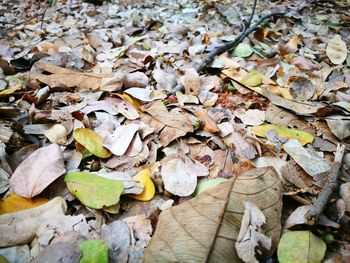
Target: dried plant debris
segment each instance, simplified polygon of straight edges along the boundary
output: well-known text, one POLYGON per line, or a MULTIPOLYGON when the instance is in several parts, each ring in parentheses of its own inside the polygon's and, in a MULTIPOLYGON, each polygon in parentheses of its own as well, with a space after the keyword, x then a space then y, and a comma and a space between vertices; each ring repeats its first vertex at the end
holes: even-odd
POLYGON ((336 262, 349 262, 349 212, 350 100, 350 66, 349 1, 208 1, 165 0, 7 1, 0 2, 0 261, 9 262, 259 262, 336 262))

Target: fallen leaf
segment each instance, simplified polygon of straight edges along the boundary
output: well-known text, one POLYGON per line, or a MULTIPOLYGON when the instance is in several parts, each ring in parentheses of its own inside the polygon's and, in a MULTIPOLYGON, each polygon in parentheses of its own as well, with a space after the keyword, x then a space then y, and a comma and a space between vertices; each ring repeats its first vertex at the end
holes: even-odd
POLYGON ((175 111, 168 112, 164 104, 158 101, 156 101, 144 106, 143 106, 142 110, 150 115, 150 116, 145 115, 142 119, 143 122, 154 128, 158 126, 160 128, 155 129, 155 134, 161 130, 159 137, 160 141, 163 146, 167 146, 170 142, 178 138, 183 136, 189 132, 193 132, 194 129, 188 113, 182 112, 173 112, 175 111), (151 119, 145 119, 145 117, 151 117, 151 119))
POLYGON ((187 196, 191 195, 194 191, 196 187, 197 183, 197 177, 202 176, 208 176, 209 172, 206 166, 195 160, 192 160, 188 157, 183 158, 185 159, 176 158, 164 161, 162 165, 161 171, 161 175, 164 183, 164 188, 171 193, 175 195, 182 196, 187 196))
POLYGON ((325 119, 329 128, 334 135, 341 140, 342 140, 350 136, 350 118, 343 116, 331 116, 325 119))
POLYGON ((195 69, 190 68, 192 69, 187 69, 184 76, 183 83, 185 90, 185 94, 188 95, 198 96, 200 91, 200 79, 198 74, 195 69))
POLYGON ((199 102, 198 98, 196 96, 192 95, 188 95, 181 93, 183 92, 178 91, 177 93, 176 91, 176 97, 178 102, 181 107, 184 107, 185 104, 198 104, 199 102))
POLYGON ((132 198, 142 201, 148 201, 152 199, 154 197, 155 193, 155 187, 153 182, 150 177, 151 173, 151 170, 148 168, 141 170, 138 174, 133 177, 133 181, 134 180, 138 181, 143 184, 144 188, 142 193, 137 195, 128 195, 132 198))
POLYGON ((59 124, 55 124, 49 129, 44 132, 45 137, 47 137, 48 138, 50 142, 58 144, 65 144, 67 141, 67 131, 65 127, 63 125, 59 124))
POLYGON ((1 248, 0 251, 0 256, 6 257, 4 258, 8 259, 6 261, 2 261, 2 258, 0 257, 0 262, 5 263, 29 263, 31 262, 31 258, 29 246, 27 245, 23 245, 21 246, 17 246, 5 248, 1 248))
POLYGON ((320 174, 329 172, 331 168, 329 164, 324 160, 316 154, 312 154, 304 148, 302 146, 297 139, 291 139, 286 143, 284 145, 284 149, 303 169, 303 170, 311 176, 314 176, 320 174))
POLYGON ((85 128, 79 128, 74 130, 73 135, 74 139, 79 143, 85 147, 88 151, 97 156, 101 158, 107 158, 109 157, 113 154, 103 146, 103 138, 97 133, 89 129, 85 128))
POLYGON ((132 97, 141 101, 148 102, 154 101, 155 100, 164 99, 168 96, 163 91, 146 89, 144 88, 133 88, 135 87, 127 89, 124 92, 132 97))
POLYGON ((156 88, 159 90, 163 90, 170 91, 177 85, 177 81, 175 76, 173 75, 175 74, 171 74, 159 69, 155 69, 153 72, 153 77, 154 79, 157 83, 156 88))
POLYGON ((326 54, 333 64, 337 65, 341 64, 346 60, 347 56, 347 48, 346 43, 342 40, 341 36, 337 34, 330 40, 326 48, 326 54))
POLYGON ((35 65, 36 68, 52 73, 51 75, 47 75, 35 72, 26 73, 30 79, 36 79, 44 83, 52 88, 57 87, 76 87, 80 90, 97 90, 104 87, 108 82, 113 80, 113 74, 97 74, 80 72, 67 69, 50 64, 43 62, 36 62, 35 65))
POLYGON ((60 197, 57 197, 44 204, 37 207, 3 215, 0 216, 0 233, 2 233, 2 236, 0 240, 0 247, 6 247, 24 244, 31 242, 35 236, 35 233, 38 227, 44 222, 53 218, 57 216, 64 215, 67 209, 64 199, 60 197))
POLYGON ((316 90, 316 88, 312 83, 311 81, 306 78, 302 77, 295 77, 290 84, 291 93, 293 97, 296 101, 303 101, 311 99, 314 95, 316 90))
POLYGON ((227 181, 227 179, 223 178, 214 178, 216 179, 212 179, 205 181, 199 182, 196 187, 195 192, 194 190, 193 196, 196 196, 203 192, 204 192, 214 187, 215 187, 220 184, 227 181))
POLYGON ((293 184, 297 187, 301 189, 305 189, 311 187, 315 185, 315 183, 312 177, 305 172, 293 159, 292 159, 285 163, 285 164, 281 169, 282 174, 284 179, 285 179, 293 184))
POLYGON ((248 44, 244 43, 240 43, 234 50, 233 53, 235 56, 242 57, 242 58, 249 57, 253 52, 253 51, 252 47, 248 44))
POLYGON ((161 212, 158 222, 156 230, 145 252, 144 258, 144 262, 184 262, 191 258, 198 262, 239 262, 234 246, 238 235, 244 210, 243 203, 247 201, 255 203, 264 214, 266 218, 266 229, 270 229, 263 234, 272 237, 272 247, 269 254, 272 254, 276 247, 279 239, 281 226, 280 221, 282 205, 281 194, 282 186, 277 174, 272 170, 268 168, 260 168, 251 170, 241 175, 235 180, 223 183, 181 204, 161 212))
POLYGON ((265 125, 256 126, 251 128, 253 133, 258 136, 267 138, 266 137, 268 132, 272 130, 275 131, 278 136, 285 139, 297 139, 303 145, 310 143, 314 140, 314 137, 306 132, 293 129, 286 128, 278 125, 268 124, 263 124, 265 125))
POLYGON ((10 179, 10 184, 13 190, 16 194, 27 198, 31 198, 39 194, 48 186, 59 177, 64 174, 66 170, 64 164, 63 156, 62 152, 60 148, 57 144, 52 144, 38 149, 26 158, 17 168, 13 174, 10 179))
POLYGON ((142 72, 134 72, 126 75, 126 77, 124 81, 124 86, 125 88, 136 87, 145 88, 148 84, 148 79, 147 75, 142 72))
POLYGON ((124 154, 128 149, 134 137, 136 132, 140 129, 140 125, 135 123, 130 123, 132 124, 122 125, 116 128, 113 134, 108 135, 104 138, 103 145, 105 147, 115 155, 120 156, 124 154))
POLYGON ((261 167, 265 167, 272 166, 276 171, 282 180, 282 167, 287 163, 285 160, 275 157, 260 157, 254 160, 257 168, 261 167))
POLYGON ((279 243, 278 248, 277 254, 279 262, 283 263, 302 262, 321 262, 325 254, 326 250, 326 245, 323 240, 322 240, 308 231, 291 231, 283 234, 279 243))
POLYGON ((82 254, 82 258, 80 259, 79 263, 108 263, 108 248, 104 241, 103 240, 91 239, 92 240, 87 240, 82 243, 78 245, 78 247, 82 254))
POLYGON ((220 130, 217 125, 214 119, 210 117, 206 110, 202 109, 203 110, 199 110, 196 115, 197 115, 197 117, 203 124, 203 130, 211 133, 215 133, 220 131, 220 130))
POLYGON ((65 181, 67 184, 68 190, 76 197, 85 205, 92 208, 99 209, 103 208, 105 206, 107 207, 118 203, 121 194, 123 190, 123 185, 121 181, 118 181, 104 178, 91 173, 85 172, 69 172, 65 177, 65 181))
POLYGON ((222 139, 226 146, 230 148, 234 147, 235 149, 234 151, 238 156, 249 159, 254 159, 257 153, 257 152, 254 146, 245 139, 241 134, 237 132, 233 132, 227 136, 222 139))
POLYGON ((243 108, 239 108, 234 111, 234 113, 235 117, 239 118, 242 122, 243 124, 250 125, 259 125, 265 122, 265 111, 263 111, 255 109, 251 109, 245 110, 243 108))
POLYGON ((249 262, 258 263, 257 257, 269 251, 271 247, 271 239, 261 233, 261 229, 262 225, 266 223, 265 215, 254 204, 249 202, 245 202, 244 205, 245 209, 241 223, 241 227, 239 231, 235 245, 238 257, 245 262, 249 262))
POLYGON ((11 213, 19 211, 36 207, 48 202, 48 199, 40 197, 38 197, 31 199, 24 198, 13 193, 11 193, 5 199, 1 200, 0 201, 0 215, 3 214, 11 213))
POLYGON ((340 196, 344 201, 346 205, 346 211, 350 211, 350 181, 349 183, 345 183, 341 184, 340 189, 340 193, 339 191, 340 196))
POLYGON ((262 78, 261 73, 255 70, 251 70, 241 81, 241 83, 247 86, 254 87, 258 86, 262 84, 262 78))
POLYGON ((107 225, 103 225, 101 229, 101 235, 100 237, 106 244, 108 246, 109 262, 115 262, 126 263, 128 259, 128 255, 130 246, 130 235, 128 226, 124 221, 117 220, 107 225))

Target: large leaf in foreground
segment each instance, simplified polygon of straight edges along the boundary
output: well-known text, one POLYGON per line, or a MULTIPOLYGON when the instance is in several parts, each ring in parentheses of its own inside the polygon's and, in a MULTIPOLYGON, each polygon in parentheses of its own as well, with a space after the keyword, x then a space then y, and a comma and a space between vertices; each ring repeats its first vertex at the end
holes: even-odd
POLYGON ((216 187, 209 190, 188 201, 164 211, 160 215, 156 230, 145 252, 144 262, 187 262, 189 258, 193 262, 239 262, 235 249, 235 243, 238 235, 243 214, 245 210, 243 204, 247 201, 255 204, 264 214, 266 218, 266 225, 263 226, 263 232, 272 238, 272 248, 270 254, 275 249, 280 235, 280 219, 282 206, 281 193, 282 185, 278 176, 272 168, 261 168, 251 170, 241 175, 235 180, 220 184, 216 187))
POLYGON ((66 171, 64 164, 63 155, 60 147, 56 144, 52 144, 45 147, 40 148, 34 152, 21 163, 17 168, 12 176, 10 180, 10 184, 12 188, 16 194, 27 198, 31 198, 39 194, 49 185, 59 177, 65 173, 66 171))
POLYGON ((85 205, 92 208, 99 209, 103 208, 105 206, 107 207, 118 203, 121 194, 123 190, 123 183, 120 181, 104 178, 94 174, 86 172, 70 172, 65 177, 65 181, 70 192, 77 198, 85 205))

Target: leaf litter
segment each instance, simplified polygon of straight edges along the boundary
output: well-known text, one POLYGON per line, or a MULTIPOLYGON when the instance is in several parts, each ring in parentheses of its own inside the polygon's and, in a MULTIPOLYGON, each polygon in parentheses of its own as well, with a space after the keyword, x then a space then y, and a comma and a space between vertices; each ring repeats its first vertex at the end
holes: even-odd
POLYGON ((277 259, 281 262, 318 262, 337 259, 347 262, 349 258, 349 174, 350 124, 349 115, 350 89, 349 50, 350 44, 348 2, 316 1, 309 3, 302 1, 258 1, 255 9, 253 1, 187 1, 183 0, 159 1, 56 1, 43 2, 5 1, 0 4, 0 186, 1 193, 0 210, 1 255, 9 260, 25 262, 108 262, 186 262, 190 259, 196 262, 254 262, 277 259), (229 44, 243 31, 252 29, 251 34, 209 61, 211 53, 229 44))

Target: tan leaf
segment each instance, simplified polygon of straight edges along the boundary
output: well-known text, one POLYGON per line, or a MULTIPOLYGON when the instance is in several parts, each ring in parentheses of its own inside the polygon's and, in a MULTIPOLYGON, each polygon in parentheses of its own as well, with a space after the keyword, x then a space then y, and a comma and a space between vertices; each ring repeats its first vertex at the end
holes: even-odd
POLYGON ((148 82, 148 78, 145 73, 139 72, 132 72, 134 73, 127 74, 125 79, 124 82, 124 87, 126 88, 133 87, 137 87, 144 88, 147 86, 148 82))
POLYGON ((243 205, 247 201, 255 204, 264 214, 266 218, 266 224, 263 229, 264 235, 272 237, 272 247, 269 254, 273 253, 279 239, 281 226, 280 221, 282 205, 281 194, 282 185, 276 173, 270 168, 261 168, 252 170, 240 175, 236 180, 229 181, 207 191, 188 201, 164 211, 160 215, 156 230, 145 252, 144 258, 144 262, 185 262, 190 259, 194 262, 239 262, 235 249, 235 244, 240 228, 240 223, 245 209, 243 205))
POLYGON ((97 74, 80 72, 67 69, 50 64, 42 62, 36 62, 35 67, 51 73, 51 75, 47 75, 35 72, 27 73, 27 76, 32 79, 36 79, 42 82, 51 87, 75 87, 80 90, 97 90, 104 87, 106 80, 112 79, 113 75, 111 74, 97 74))
POLYGON ((151 127, 159 127, 155 131, 159 129, 159 131, 164 124, 165 126, 159 136, 161 144, 166 147, 171 141, 184 135, 189 132, 193 132, 193 126, 188 114, 184 112, 179 112, 171 111, 169 112, 162 102, 156 101, 142 107, 142 110, 152 116, 149 119, 149 116, 143 116, 142 121, 149 125, 151 127))
POLYGON ((206 111, 202 109, 197 112, 197 117, 203 124, 203 130, 208 132, 215 133, 220 131, 220 130, 217 125, 214 119, 210 117, 210 116, 206 111))
POLYGON ((64 164, 63 156, 62 152, 60 148, 57 144, 52 144, 45 147, 40 148, 34 152, 21 163, 17 168, 13 174, 10 180, 10 184, 12 188, 16 194, 27 198, 31 198, 39 194, 49 185, 66 171, 64 164))
POLYGON ((336 65, 341 64, 346 60, 347 56, 347 48, 346 43, 342 40, 341 36, 337 34, 330 40, 326 48, 326 53, 331 62, 336 65))
POLYGON ((187 69, 185 73, 183 83, 184 81, 185 93, 185 94, 190 95, 198 96, 200 91, 200 79, 198 73, 194 70, 196 69, 187 69))
POLYGON ((64 144, 67 142, 67 132, 65 127, 61 124, 56 124, 44 132, 45 137, 47 137, 51 143, 64 144))
POLYGON ((341 116, 332 116, 328 118, 326 118, 326 120, 327 124, 332 133, 338 138, 342 140, 350 136, 350 119, 349 117, 341 116))
POLYGON ((5 247, 28 243, 32 241, 35 235, 36 231, 43 222, 52 218, 59 216, 64 216, 67 208, 64 199, 60 197, 57 197, 52 200, 40 206, 34 208, 21 211, 0 216, 0 230, 1 236, 0 243, 0 247, 5 247))

